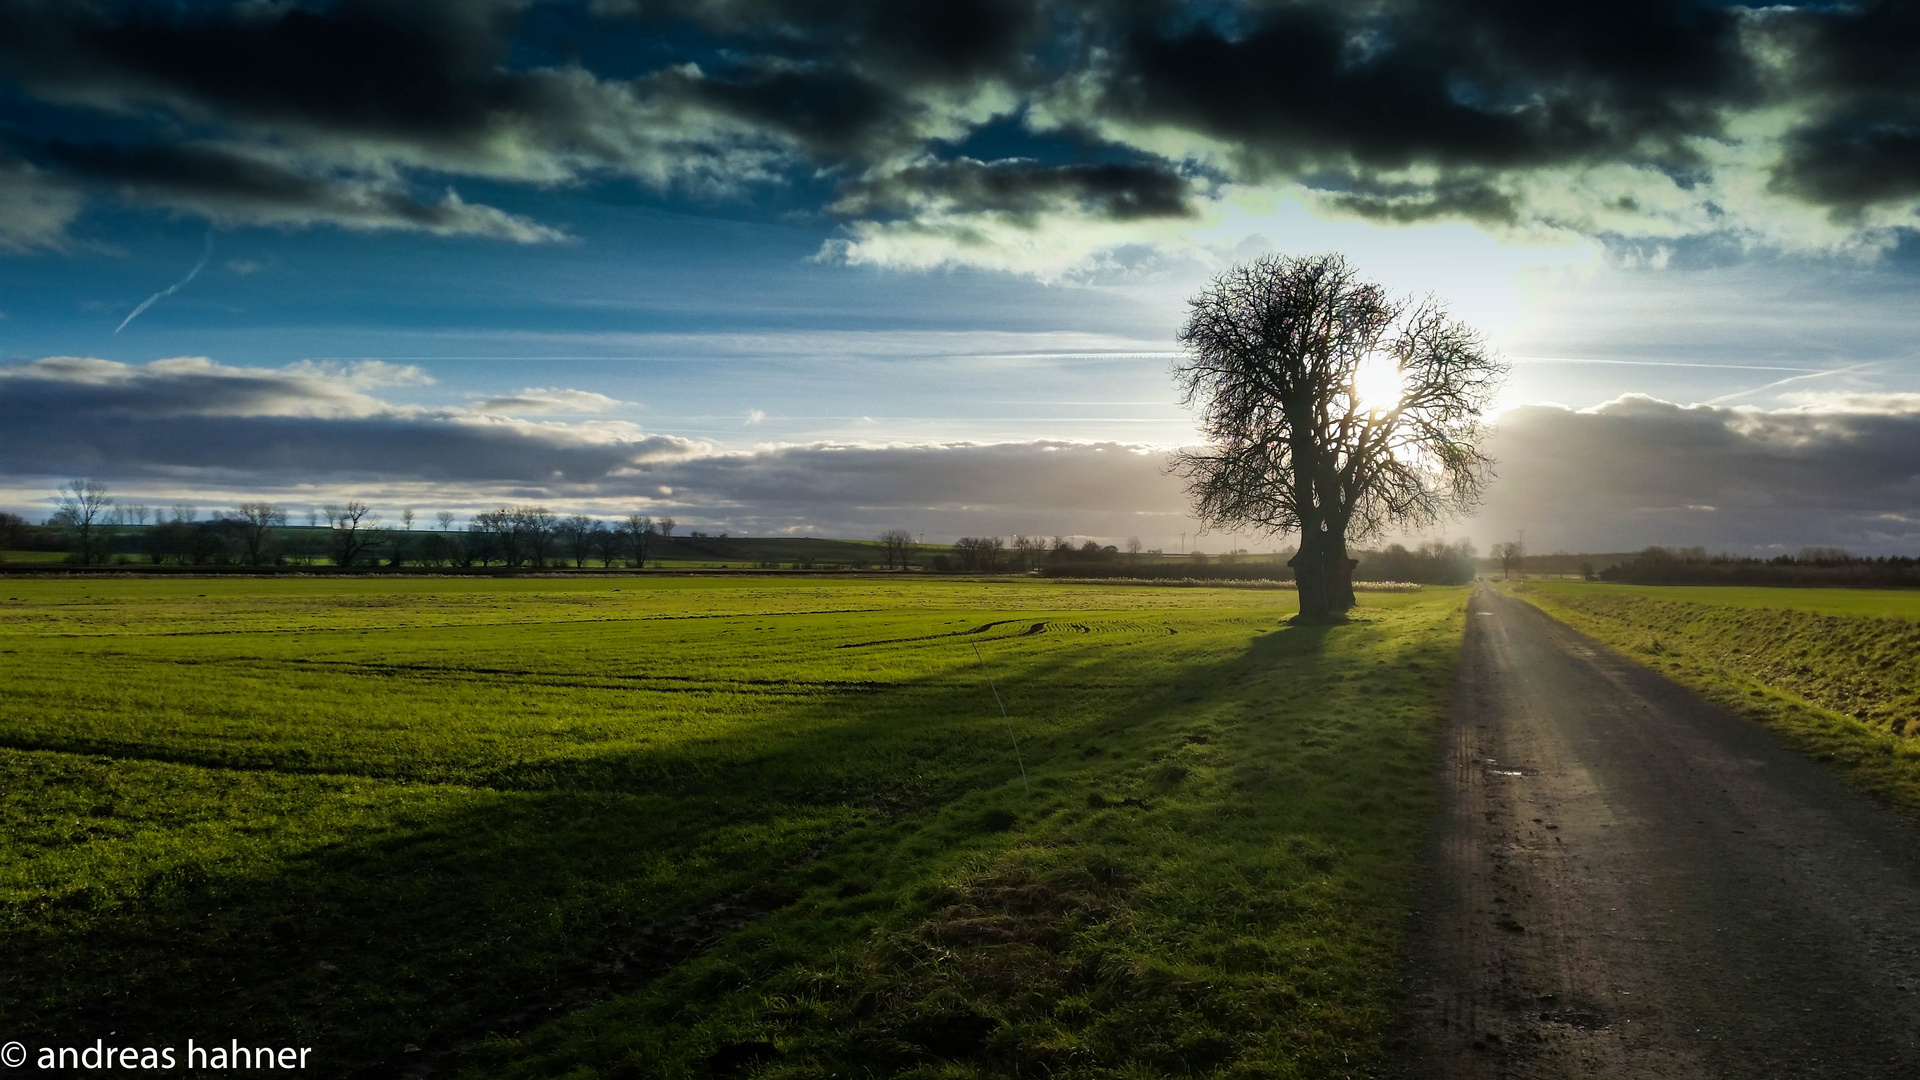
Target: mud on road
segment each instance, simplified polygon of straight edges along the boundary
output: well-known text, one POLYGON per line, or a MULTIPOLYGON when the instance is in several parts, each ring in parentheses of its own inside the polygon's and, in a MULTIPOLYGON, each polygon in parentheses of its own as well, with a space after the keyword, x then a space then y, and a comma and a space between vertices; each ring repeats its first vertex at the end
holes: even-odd
POLYGON ((1739 719, 1520 602, 1482 590, 1472 598, 1446 769, 1449 805, 1419 923, 1414 979, 1416 1041, 1410 1073, 1445 1078, 1651 1078, 1920 1077, 1920 826, 1843 786, 1831 769, 1794 753, 1766 729, 1739 719))

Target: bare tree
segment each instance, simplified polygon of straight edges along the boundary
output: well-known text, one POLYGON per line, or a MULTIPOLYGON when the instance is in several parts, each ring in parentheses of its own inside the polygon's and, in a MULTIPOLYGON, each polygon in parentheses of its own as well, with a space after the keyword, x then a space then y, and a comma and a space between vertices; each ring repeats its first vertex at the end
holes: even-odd
POLYGON ((105 561, 105 520, 113 505, 106 486, 92 479, 77 479, 69 482, 57 491, 54 498, 55 510, 51 523, 73 529, 79 549, 80 562, 84 565, 105 561))
POLYGON ((468 546, 485 568, 497 556, 508 567, 517 566, 518 560, 511 520, 511 511, 503 506, 493 511, 484 511, 473 515, 468 528, 468 546))
POLYGON ((389 530, 384 537, 389 546, 387 554, 387 565, 396 568, 404 566, 409 559, 417 557, 419 550, 418 541, 412 535, 416 514, 414 507, 403 508, 400 518, 402 529, 397 532, 389 530))
POLYGON ((1039 567, 1047 558, 1051 545, 1047 538, 1037 535, 1030 536, 1016 536, 1013 545, 1020 569, 1034 569, 1039 567))
POLYGON ((589 539, 593 551, 598 554, 603 568, 611 568, 620 557, 623 549, 623 542, 619 528, 610 529, 604 522, 595 520, 589 539))
POLYGON ((674 518, 670 517, 661 517, 658 522, 658 530, 659 534, 663 539, 668 540, 672 539, 673 531, 677 524, 674 518))
POLYGON ((450 532, 456 515, 452 512, 444 510, 436 512, 436 521, 440 532, 450 532))
POLYGON ((1005 542, 1000 536, 987 537, 961 537, 955 542, 954 547, 963 569, 984 572, 995 572, 1001 568, 1002 556, 1005 550, 1005 542))
POLYGON ((521 506, 512 511, 514 527, 522 538, 528 555, 536 568, 544 568, 557 531, 557 516, 543 506, 521 506))
POLYGON ((1503 578, 1509 578, 1514 570, 1521 568, 1525 553, 1524 546, 1518 541, 1500 542, 1494 546, 1493 552, 1501 563, 1503 578))
POLYGON ((510 559, 504 548, 508 531, 506 525, 506 511, 482 512, 474 515, 469 523, 461 555, 464 566, 476 561, 485 569, 495 557, 500 557, 504 563, 510 559))
POLYGON ((633 513, 628 516, 622 524, 621 532, 626 545, 637 568, 644 569, 656 535, 656 524, 650 516, 633 513))
POLYGON ((997 572, 1005 568, 1006 543, 1001 536, 980 538, 978 549, 981 555, 982 569, 992 572, 997 572))
POLYGON ((420 563, 427 566, 439 566, 444 565, 454 558, 454 544, 443 530, 434 530, 426 533, 419 541, 416 550, 420 563))
POLYGON ((0 551, 17 549, 26 539, 29 534, 28 520, 19 515, 0 511, 0 551))
POLYGON ((344 568, 350 567, 373 546, 379 542, 378 517, 367 504, 358 500, 350 500, 343 504, 322 507, 331 531, 332 553, 335 565, 344 568))
POLYGON ((904 569, 907 556, 914 543, 912 534, 906 530, 897 528, 883 531, 876 539, 883 547, 886 566, 889 569, 904 569))
POLYGON ((560 536, 574 560, 575 568, 583 568, 594 547, 594 531, 598 523, 586 515, 574 514, 563 520, 559 526, 560 536))
POLYGON ((267 546, 273 535, 274 527, 285 524, 286 516, 284 509, 268 502, 257 501, 238 503, 229 519, 239 533, 249 565, 259 566, 263 562, 267 546))
POLYGON ((1438 301, 1394 301, 1378 286, 1362 282, 1341 255, 1331 254, 1300 258, 1266 257, 1231 269, 1193 300, 1181 340, 1187 354, 1173 372, 1211 445, 1173 458, 1203 524, 1230 532, 1299 533, 1301 546, 1293 561, 1303 621, 1338 619, 1354 604, 1347 542, 1375 536, 1390 526, 1424 526, 1471 507, 1490 478, 1492 461, 1480 448, 1483 415, 1507 370, 1468 326, 1452 321, 1438 301))

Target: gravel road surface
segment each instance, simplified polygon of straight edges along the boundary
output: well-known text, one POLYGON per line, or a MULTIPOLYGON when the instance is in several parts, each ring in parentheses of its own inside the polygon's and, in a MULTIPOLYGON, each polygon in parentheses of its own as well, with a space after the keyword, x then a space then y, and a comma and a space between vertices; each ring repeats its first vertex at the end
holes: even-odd
POLYGON ((1832 769, 1796 754, 1768 730, 1725 712, 1523 603, 1482 590, 1472 598, 1447 764, 1448 813, 1420 923, 1421 947, 1415 963, 1416 1075, 1451 1078, 1920 1078, 1920 826, 1843 785, 1832 769))

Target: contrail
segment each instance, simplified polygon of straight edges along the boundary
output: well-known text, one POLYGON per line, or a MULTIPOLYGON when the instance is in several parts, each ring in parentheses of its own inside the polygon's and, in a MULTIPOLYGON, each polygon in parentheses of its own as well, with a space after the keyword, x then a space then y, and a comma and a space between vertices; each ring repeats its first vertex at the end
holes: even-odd
POLYGON ((114 331, 116 335, 129 323, 161 298, 173 295, 176 291, 192 281, 208 262, 211 254, 213 235, 210 230, 206 236, 203 254, 189 273, 177 283, 151 296, 132 311, 114 331))
POLYGON ((1810 374, 1799 375, 1774 381, 1759 387, 1720 396, 1706 401, 1705 405, 1717 405, 1724 402, 1747 396, 1790 383, 1824 376, 1848 373, 1872 366, 1872 363, 1861 363, 1842 368, 1821 370, 1810 374))

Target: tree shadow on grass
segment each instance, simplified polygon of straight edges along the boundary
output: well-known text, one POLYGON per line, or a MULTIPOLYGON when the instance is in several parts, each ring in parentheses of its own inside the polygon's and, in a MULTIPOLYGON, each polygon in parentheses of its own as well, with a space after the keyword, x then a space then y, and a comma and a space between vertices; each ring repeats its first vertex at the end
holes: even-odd
MULTIPOLYGON (((276 874, 231 876, 190 866, 151 877, 133 899, 79 899, 72 907, 13 905, 7 943, 0 950, 10 1036, 52 1044, 186 1045, 184 1041, 313 1046, 318 1073, 336 1075, 407 1058, 407 1049, 534 1023, 542 1016, 634 985, 752 917, 823 883, 814 868, 860 832, 899 823, 962 835, 980 824, 933 821, 937 810, 969 792, 1017 783, 1017 769, 983 679, 975 687, 949 671, 850 702, 826 699, 794 714, 791 734, 767 752, 748 734, 737 758, 715 753, 696 768, 666 749, 547 767, 552 790, 464 790, 444 808, 288 859, 276 874)), ((1334 627, 1304 625, 1264 632, 1233 656, 1180 668, 1163 682, 1127 673, 1138 657, 1090 646, 1059 647, 999 676, 1023 727, 1029 769, 1055 776, 1072 770, 1076 745, 1231 697, 1245 681, 1282 668, 1299 677, 1315 672, 1334 627)))

